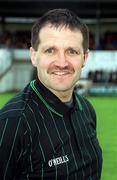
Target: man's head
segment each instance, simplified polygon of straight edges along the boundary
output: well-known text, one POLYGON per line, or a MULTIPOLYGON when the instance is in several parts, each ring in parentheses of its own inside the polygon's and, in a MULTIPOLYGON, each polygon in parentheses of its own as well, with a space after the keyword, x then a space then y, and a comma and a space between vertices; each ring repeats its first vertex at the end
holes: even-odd
POLYGON ((72 12, 68 10, 64 9, 56 9, 48 12, 38 20, 32 29, 32 38, 31 43, 32 47, 30 49, 31 59, 32 63, 37 69, 38 77, 41 82, 51 91, 60 98, 60 94, 64 94, 63 97, 66 93, 70 98, 70 94, 72 94, 74 86, 79 79, 80 78, 81 70, 88 56, 88 30, 86 25, 72 12))
POLYGON ((89 33, 88 28, 84 22, 73 12, 67 9, 53 9, 55 10, 51 10, 46 13, 40 18, 38 20, 33 26, 32 28, 31 39, 31 46, 36 50, 37 50, 40 42, 39 35, 41 29, 48 24, 52 24, 50 25, 57 28, 60 27, 67 27, 71 30, 75 30, 76 29, 80 31, 81 31, 83 38, 83 46, 84 52, 88 50, 89 46, 89 33))

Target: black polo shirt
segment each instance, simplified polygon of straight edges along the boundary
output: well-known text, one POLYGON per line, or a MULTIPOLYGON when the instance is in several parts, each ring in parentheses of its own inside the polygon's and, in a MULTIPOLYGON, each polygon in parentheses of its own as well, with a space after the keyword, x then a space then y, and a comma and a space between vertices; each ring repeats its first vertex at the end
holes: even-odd
POLYGON ((14 97, 4 106, 0 112, 0 179, 7 180, 24 180, 29 179, 34 180, 38 179, 39 180, 99 180, 101 176, 102 164, 102 152, 97 139, 96 132, 96 117, 95 112, 92 106, 85 98, 78 95, 74 92, 73 95, 73 105, 71 108, 62 102, 51 92, 46 88, 38 81, 34 80, 21 92, 14 97))

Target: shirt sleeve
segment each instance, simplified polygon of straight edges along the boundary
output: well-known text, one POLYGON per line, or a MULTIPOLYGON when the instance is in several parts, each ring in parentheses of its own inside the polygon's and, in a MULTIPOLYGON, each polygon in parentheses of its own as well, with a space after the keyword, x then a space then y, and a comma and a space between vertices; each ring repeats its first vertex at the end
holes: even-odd
POLYGON ((22 118, 9 117, 11 118, 0 119, 0 179, 9 180, 13 180, 15 176, 16 177, 17 177, 19 173, 19 177, 25 169, 27 165, 29 157, 28 157, 29 155, 30 137, 29 137, 27 129, 25 127, 22 122, 22 118))

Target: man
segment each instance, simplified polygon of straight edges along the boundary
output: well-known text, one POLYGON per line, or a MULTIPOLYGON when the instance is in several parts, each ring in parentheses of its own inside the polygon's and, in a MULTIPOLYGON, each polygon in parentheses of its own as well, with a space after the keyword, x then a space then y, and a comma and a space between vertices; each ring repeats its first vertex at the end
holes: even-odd
POLYGON ((88 30, 86 25, 72 12, 66 9, 54 9, 43 15, 34 25, 32 29, 32 33, 30 53, 32 63, 37 69, 37 74, 38 78, 25 87, 24 90, 17 95, 4 106, 0 114, 0 173, 1 179, 8 180, 22 179, 58 180, 99 180, 101 176, 102 162, 102 153, 96 135, 96 117, 95 112, 91 104, 84 98, 74 92, 74 88, 76 83, 80 77, 82 67, 83 67, 88 56, 88 30))

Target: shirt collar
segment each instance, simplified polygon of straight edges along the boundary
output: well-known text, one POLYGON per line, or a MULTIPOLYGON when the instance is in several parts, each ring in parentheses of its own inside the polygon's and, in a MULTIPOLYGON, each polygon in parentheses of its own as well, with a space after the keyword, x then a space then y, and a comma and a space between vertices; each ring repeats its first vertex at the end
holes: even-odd
POLYGON ((70 107, 65 104, 66 103, 61 102, 59 98, 56 96, 47 88, 37 79, 32 81, 31 81, 30 85, 33 90, 41 100, 46 106, 48 108, 56 114, 62 117, 64 114, 68 113, 68 111, 72 110, 70 109, 82 110, 82 107, 80 102, 76 94, 73 91, 73 107, 70 107))

